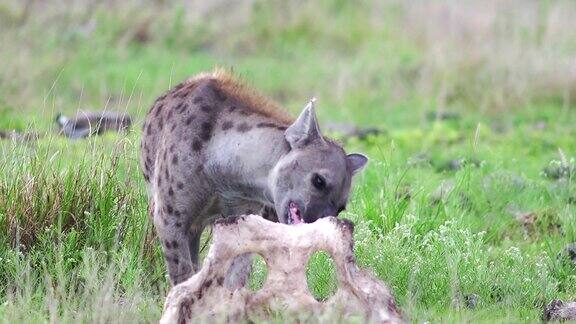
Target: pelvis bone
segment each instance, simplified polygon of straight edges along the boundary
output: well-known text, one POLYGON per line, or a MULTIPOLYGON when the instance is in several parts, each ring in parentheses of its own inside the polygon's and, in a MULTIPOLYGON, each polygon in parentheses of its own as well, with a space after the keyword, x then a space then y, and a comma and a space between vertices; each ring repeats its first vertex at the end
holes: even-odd
POLYGON ((257 215, 249 215, 222 219, 214 224, 213 242, 204 261, 202 269, 186 281, 172 288, 166 300, 161 323, 204 322, 239 322, 248 319, 265 319, 268 314, 279 312, 284 315, 302 317, 304 313, 311 317, 329 313, 335 316, 361 316, 369 322, 384 323, 403 323, 400 311, 386 285, 369 272, 361 270, 356 266, 353 250, 353 223, 332 217, 323 218, 313 223, 293 226, 270 222, 257 215), (232 291, 226 287, 224 278, 232 262, 235 257, 249 252, 261 254, 268 266, 268 276, 263 288, 255 292, 242 288, 232 291), (317 301, 310 293, 307 286, 305 273, 307 261, 312 254, 321 249, 331 254, 334 259, 339 287, 335 294, 326 301, 317 301))

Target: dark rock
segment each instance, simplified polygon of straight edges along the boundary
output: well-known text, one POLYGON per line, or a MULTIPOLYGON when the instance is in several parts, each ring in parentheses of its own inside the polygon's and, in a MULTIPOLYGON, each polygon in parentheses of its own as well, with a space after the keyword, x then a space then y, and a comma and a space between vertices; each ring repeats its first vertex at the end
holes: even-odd
POLYGON ((569 302, 565 302, 561 300, 554 300, 545 307, 542 319, 545 321, 569 321, 576 320, 576 301, 569 302))
POLYGON ((12 140, 18 143, 32 142, 38 140, 40 137, 38 133, 33 132, 29 132, 21 133, 14 130, 10 131, 8 131, 0 130, 0 139, 7 139, 12 140))
POLYGON ((534 130, 540 130, 538 131, 545 130, 547 128, 548 124, 544 121, 537 121, 532 125, 534 130))
POLYGON ((573 264, 576 265, 576 243, 570 243, 565 246, 561 253, 561 257, 564 258, 573 264))
POLYGON ((137 43, 144 44, 150 42, 152 37, 150 31, 151 19, 147 19, 139 24, 136 28, 136 29, 132 38, 133 41, 137 43))
POLYGON ((325 126, 326 131, 330 133, 334 133, 339 135, 343 138, 346 139, 355 137, 363 140, 372 135, 375 136, 381 134, 382 130, 378 128, 374 127, 366 127, 362 128, 351 124, 343 123, 327 123, 325 126))
POLYGON ((55 120, 60 128, 60 133, 67 137, 75 139, 79 138, 83 138, 95 135, 100 135, 107 131, 122 131, 126 132, 130 129, 132 122, 131 118, 128 114, 108 111, 101 112, 79 112, 74 118, 69 119, 59 113, 55 120))
POLYGON ((358 128, 355 135, 360 139, 362 140, 367 138, 369 136, 374 136, 378 135, 382 133, 381 130, 375 127, 368 127, 364 128, 358 128))
POLYGON ((479 296, 476 294, 468 294, 470 295, 466 295, 462 298, 464 299, 464 303, 468 309, 474 309, 477 307, 479 300, 479 296))
POLYGON ((559 160, 554 160, 550 162, 548 166, 543 169, 542 174, 544 177, 555 180, 570 179, 576 172, 576 164, 574 163, 574 159, 568 159, 564 152, 560 148, 558 151, 559 156, 559 160))
POLYGON ((443 181, 431 195, 430 198, 430 202, 433 204, 437 204, 441 202, 446 200, 446 199, 451 193, 454 189, 455 188, 455 184, 453 180, 445 180, 447 181, 443 181))
POLYGON ((479 300, 479 296, 476 294, 465 294, 459 293, 453 298, 452 303, 454 307, 459 308, 465 307, 469 309, 474 309, 478 306, 479 300))
POLYGON ((518 222, 522 227, 525 238, 532 237, 538 237, 542 235, 556 233, 561 233, 562 231, 561 223, 556 212, 550 210, 530 211, 523 211, 514 206, 508 206, 507 210, 518 222))
POLYGON ((397 200, 403 200, 408 201, 412 198, 412 194, 411 189, 409 186, 401 186, 403 187, 399 187, 396 191, 395 196, 397 200))
POLYGON ((409 158, 407 162, 408 166, 413 167, 420 167, 429 166, 433 163, 430 157, 427 153, 419 153, 409 158))
POLYGON ((553 164, 554 165, 550 165, 543 169, 542 174, 545 177, 549 179, 557 180, 562 179, 567 179, 571 177, 574 173, 576 171, 573 165, 553 164))
POLYGON ((504 134, 508 132, 511 127, 511 126, 502 121, 498 120, 499 121, 493 121, 491 125, 491 129, 495 132, 499 134, 504 134))
POLYGON ((495 284, 494 283, 491 287, 490 298, 496 302, 500 302, 502 301, 504 297, 504 293, 503 289, 499 286, 495 284))
POLYGON ((461 169, 468 165, 474 166, 475 167, 479 167, 481 163, 479 160, 475 159, 458 158, 460 159, 456 159, 450 160, 442 164, 438 167, 437 168, 438 171, 456 171, 461 169))
POLYGON ((461 117, 459 113, 455 112, 446 111, 434 110, 435 111, 430 111, 426 113, 426 118, 428 121, 443 120, 459 120, 461 117))

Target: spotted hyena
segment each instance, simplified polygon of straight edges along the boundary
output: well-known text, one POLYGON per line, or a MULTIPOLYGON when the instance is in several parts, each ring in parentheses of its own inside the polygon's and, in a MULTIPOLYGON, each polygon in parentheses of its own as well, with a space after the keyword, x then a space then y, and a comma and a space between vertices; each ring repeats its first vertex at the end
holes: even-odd
MULTIPOLYGON (((346 206, 353 175, 364 167, 368 159, 360 154, 347 154, 337 143, 321 135, 314 111, 313 102, 309 103, 297 119, 292 119, 274 103, 225 72, 218 71, 202 74, 182 82, 157 99, 145 120, 141 145, 141 164, 149 192, 151 215, 162 246, 172 284, 182 282, 198 270, 199 242, 202 230, 216 218, 231 215, 258 213, 271 220, 289 224, 314 221, 319 218, 339 214, 346 206)), ((245 270, 229 274, 231 285, 242 285, 247 276, 245 270)), ((245 256, 237 259, 237 268, 245 268, 250 259, 245 256)))

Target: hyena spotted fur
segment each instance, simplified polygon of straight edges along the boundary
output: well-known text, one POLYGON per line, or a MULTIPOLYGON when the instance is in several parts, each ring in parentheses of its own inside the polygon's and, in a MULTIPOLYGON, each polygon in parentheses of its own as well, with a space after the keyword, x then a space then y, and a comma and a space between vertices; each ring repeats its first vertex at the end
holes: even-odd
MULTIPOLYGON (((218 70, 212 73, 204 73, 182 82, 157 99, 145 120, 141 145, 141 166, 149 191, 149 205, 155 228, 163 250, 171 283, 175 286, 198 271, 199 240, 203 229, 218 217, 255 213, 271 220, 289 224, 312 222, 321 217, 337 216, 346 206, 353 175, 364 167, 368 159, 360 154, 346 154, 339 145, 321 135, 311 101, 295 121, 274 103, 225 72, 218 70)), ((226 280, 228 287, 239 287, 245 285, 251 260, 249 256, 240 256, 235 261, 226 280)))

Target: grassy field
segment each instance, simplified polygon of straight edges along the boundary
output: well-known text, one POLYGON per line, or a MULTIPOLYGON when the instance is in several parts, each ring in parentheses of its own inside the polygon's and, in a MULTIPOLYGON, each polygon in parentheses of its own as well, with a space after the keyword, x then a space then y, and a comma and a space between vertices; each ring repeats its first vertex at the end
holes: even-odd
MULTIPOLYGON (((381 134, 363 139, 342 139, 347 150, 367 153, 372 163, 357 180, 345 217, 355 222, 356 260, 390 285, 408 320, 416 322, 539 322, 545 305, 553 299, 576 299, 576 267, 562 251, 566 244, 576 242, 576 28, 576 4, 566 1, 364 1, 357 3, 335 0, 306 3, 302 1, 192 2, 187 6, 172 5, 167 1, 67 1, 33 2, 9 0, 0 4, 0 130, 35 131, 41 139, 26 143, 4 140, 0 144, 0 322, 155 322, 160 316, 168 285, 161 252, 147 218, 146 192, 138 164, 138 147, 142 120, 157 95, 191 75, 220 66, 228 68, 296 114, 313 94, 318 97, 318 113, 323 126, 335 121, 382 129, 381 134), (71 141, 56 135, 55 114, 104 109, 129 112, 135 120, 135 128, 127 135, 112 134, 85 140, 71 141)), ((326 255, 318 255, 310 262, 309 285, 317 297, 327 297, 334 288, 333 270, 326 255)), ((265 271, 261 261, 255 269, 252 285, 260 285, 265 271)))

